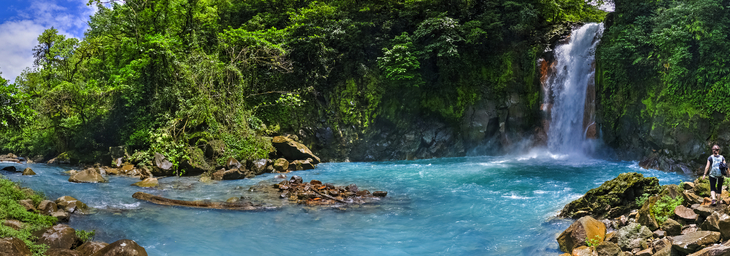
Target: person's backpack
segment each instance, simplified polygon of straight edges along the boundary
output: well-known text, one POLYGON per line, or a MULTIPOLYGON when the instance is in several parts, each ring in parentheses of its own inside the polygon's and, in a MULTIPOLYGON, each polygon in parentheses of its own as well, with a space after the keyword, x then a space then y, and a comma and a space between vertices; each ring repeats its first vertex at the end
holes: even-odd
POLYGON ((727 167, 726 163, 720 163, 719 168, 721 172, 721 173, 723 176, 727 176, 727 167))

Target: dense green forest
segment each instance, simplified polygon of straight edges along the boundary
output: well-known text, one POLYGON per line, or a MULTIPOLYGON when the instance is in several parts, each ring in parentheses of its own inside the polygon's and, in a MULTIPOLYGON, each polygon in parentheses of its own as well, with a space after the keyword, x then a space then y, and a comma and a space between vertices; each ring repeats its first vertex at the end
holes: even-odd
POLYGON ((84 39, 69 38, 50 28, 38 37, 38 45, 33 49, 34 63, 10 85, 1 87, 2 120, 1 151, 48 158, 60 155, 88 162, 99 161, 111 146, 126 145, 130 151, 137 150, 139 158, 149 158, 152 152, 162 152, 176 164, 209 140, 224 141, 227 155, 242 159, 264 157, 270 152, 266 136, 294 131, 314 123, 365 130, 377 120, 402 125, 415 118, 426 116, 449 121, 459 120, 467 106, 484 97, 504 97, 509 90, 530 94, 533 106, 538 100, 539 93, 533 89, 536 61, 546 45, 544 37, 555 25, 603 20, 605 13, 581 0, 537 0, 515 1, 428 0, 322 1, 296 0, 130 0, 122 2, 91 0, 99 11, 91 17, 84 39))
POLYGON ((611 14, 606 21, 607 29, 597 52, 598 72, 598 82, 601 87, 601 104, 607 124, 615 128, 618 124, 619 118, 627 113, 632 105, 639 103, 643 105, 641 116, 646 119, 661 117, 668 126, 686 125, 691 117, 719 119, 712 123, 723 121, 730 112, 730 53, 730 11, 730 0, 699 0, 683 1, 670 1, 616 1, 616 12, 611 14))

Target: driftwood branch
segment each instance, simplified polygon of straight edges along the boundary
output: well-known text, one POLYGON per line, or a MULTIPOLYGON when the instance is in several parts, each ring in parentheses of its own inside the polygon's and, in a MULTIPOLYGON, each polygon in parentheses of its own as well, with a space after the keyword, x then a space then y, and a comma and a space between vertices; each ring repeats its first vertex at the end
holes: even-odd
POLYGON ((265 208, 253 206, 250 202, 233 203, 221 202, 199 201, 189 201, 170 199, 141 192, 135 192, 132 197, 136 199, 147 201, 154 204, 172 206, 177 206, 197 208, 217 209, 230 210, 250 211, 257 210, 261 210, 265 208))

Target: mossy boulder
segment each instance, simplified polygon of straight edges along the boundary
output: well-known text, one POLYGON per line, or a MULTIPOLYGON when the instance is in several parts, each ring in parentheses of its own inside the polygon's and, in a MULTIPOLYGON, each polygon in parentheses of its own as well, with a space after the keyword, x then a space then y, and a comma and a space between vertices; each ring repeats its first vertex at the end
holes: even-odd
POLYGON ((198 175, 214 170, 214 167, 210 165, 206 162, 205 154, 200 148, 194 147, 189 147, 187 152, 189 159, 185 159, 180 165, 180 170, 183 170, 182 174, 187 176, 192 175, 198 175))
POLYGON ((653 231, 658 229, 659 225, 653 213, 652 214, 652 209, 657 202, 659 198, 658 196, 654 196, 645 201, 645 202, 639 210, 636 218, 636 222, 648 228, 653 231))
POLYGON ((642 174, 636 173, 622 173, 616 178, 605 182, 597 188, 591 189, 582 197, 566 205, 560 213, 560 217, 577 218, 588 215, 600 218, 614 218, 628 212, 632 209, 637 208, 636 202, 636 198, 644 194, 657 194, 662 190, 656 177, 645 178, 642 174))
POLYGON ((696 179, 694 182, 695 187, 694 188, 694 193, 699 196, 702 197, 710 197, 711 195, 710 191, 709 178, 704 178, 706 179, 696 179))

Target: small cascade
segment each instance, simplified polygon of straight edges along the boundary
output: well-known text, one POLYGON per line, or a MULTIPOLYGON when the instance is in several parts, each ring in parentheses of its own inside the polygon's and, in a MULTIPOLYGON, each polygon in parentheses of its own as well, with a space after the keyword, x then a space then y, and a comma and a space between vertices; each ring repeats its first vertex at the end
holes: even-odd
POLYGON ((603 24, 590 23, 574 30, 571 34, 567 43, 558 46, 554 51, 554 60, 550 63, 543 61, 539 64, 542 74, 541 81, 543 86, 545 97, 541 108, 547 115, 549 122, 544 125, 547 132, 547 144, 550 151, 556 153, 583 153, 583 142, 588 138, 596 138, 595 109, 595 87, 594 83, 595 67, 595 51, 603 31, 603 24))

